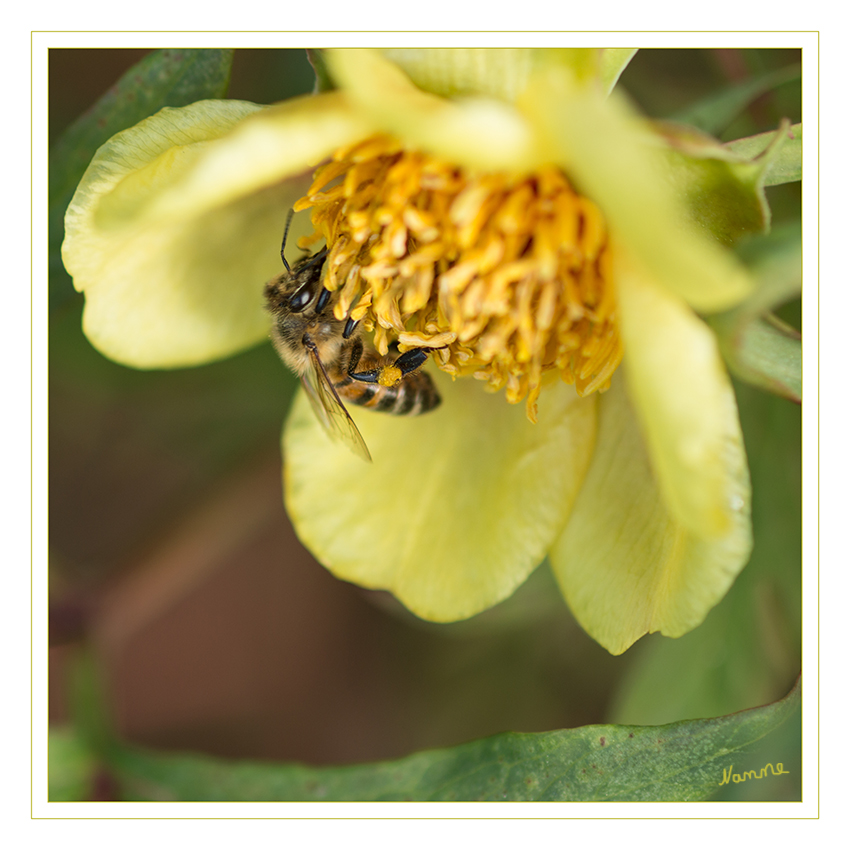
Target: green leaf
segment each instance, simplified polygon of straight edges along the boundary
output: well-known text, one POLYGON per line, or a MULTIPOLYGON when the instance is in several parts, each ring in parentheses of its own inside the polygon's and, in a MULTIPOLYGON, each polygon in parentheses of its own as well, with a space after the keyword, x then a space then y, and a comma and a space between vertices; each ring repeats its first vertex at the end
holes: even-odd
POLYGON ((183 106, 202 99, 223 97, 228 87, 233 50, 177 50, 165 49, 152 52, 127 72, 86 112, 67 128, 52 147, 49 156, 48 212, 49 216, 50 298, 52 308, 66 302, 73 294, 69 278, 62 265, 60 250, 64 235, 64 214, 76 187, 96 150, 113 135, 135 124, 166 106, 183 106))
MULTIPOLYGON (((764 186, 771 186, 800 181, 802 177, 802 124, 796 124, 787 128, 787 137, 773 160, 768 163, 764 178, 764 186)), ((755 158, 768 150, 775 138, 775 132, 768 132, 727 143, 724 147, 730 151, 745 158, 755 158)))
POLYGON ((91 799, 94 774, 97 768, 97 760, 81 738, 71 728, 50 728, 48 739, 48 801, 53 802, 84 801, 91 799))
POLYGON ((709 321, 717 335, 722 353, 732 372, 739 378, 776 394, 800 402, 802 395, 801 341, 798 333, 775 318, 769 311, 793 298, 800 292, 802 253, 800 222, 790 222, 769 235, 741 244, 739 254, 747 264, 757 284, 751 296, 739 306, 728 312, 712 316, 709 321))
POLYGON ((776 394, 798 402, 802 400, 801 340, 797 333, 774 318, 765 319, 759 318, 734 331, 730 331, 720 322, 712 323, 718 331, 721 351, 732 372, 739 378, 776 394))
POLYGON ((208 757, 163 755, 122 747, 111 754, 110 761, 127 799, 202 801, 220 800, 283 801, 573 801, 580 800, 659 801, 704 800, 721 786, 725 771, 735 764, 733 756, 781 725, 800 703, 799 683, 787 697, 777 703, 719 718, 682 722, 660 727, 596 726, 537 734, 507 733, 446 750, 425 751, 395 762, 337 768, 324 768, 244 762, 236 764, 208 757))
POLYGON ((104 685, 96 661, 90 648, 84 647, 75 654, 70 683, 70 706, 74 724, 75 733, 81 745, 96 756, 105 752, 111 747, 115 737, 104 694, 104 685))
POLYGON ((800 79, 801 73, 801 65, 797 64, 785 68, 777 69, 727 88, 683 109, 671 117, 672 120, 688 124, 713 135, 719 135, 755 99, 780 85, 800 79))
POLYGON ((748 318, 760 315, 785 303, 800 294, 802 282, 802 223, 798 220, 784 223, 773 229, 771 233, 741 242, 736 248, 737 253, 757 282, 756 288, 746 301, 735 310, 738 314, 748 318))

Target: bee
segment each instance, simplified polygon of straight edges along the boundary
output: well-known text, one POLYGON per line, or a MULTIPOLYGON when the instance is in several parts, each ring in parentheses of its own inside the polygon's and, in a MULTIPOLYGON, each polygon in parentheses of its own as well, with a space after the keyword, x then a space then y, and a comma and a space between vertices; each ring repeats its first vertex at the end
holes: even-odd
POLYGON ((292 217, 290 210, 281 247, 281 258, 286 270, 265 285, 266 306, 273 318, 271 339, 283 362, 300 377, 318 419, 331 437, 342 441, 367 462, 372 459, 363 438, 342 401, 395 415, 417 415, 435 409, 440 403, 441 399, 430 377, 418 369, 427 361, 429 349, 417 347, 400 354, 396 350, 383 357, 365 345, 361 337, 359 323, 351 319, 337 320, 333 313, 335 296, 322 285, 322 272, 328 252, 327 247, 290 265, 285 256, 286 240, 292 217))

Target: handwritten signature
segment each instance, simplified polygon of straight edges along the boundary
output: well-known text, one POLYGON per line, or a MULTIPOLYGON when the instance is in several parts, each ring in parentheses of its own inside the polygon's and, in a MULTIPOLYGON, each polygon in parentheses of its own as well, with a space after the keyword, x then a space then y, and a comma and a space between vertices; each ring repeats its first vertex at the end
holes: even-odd
POLYGON ((768 763, 759 771, 750 770, 746 771, 742 774, 732 772, 733 766, 731 765, 723 770, 723 778, 719 785, 721 786, 731 782, 736 784, 744 782, 751 779, 762 779, 769 775, 768 768, 773 776, 791 773, 783 769, 783 763, 779 762, 775 769, 772 763, 768 763))

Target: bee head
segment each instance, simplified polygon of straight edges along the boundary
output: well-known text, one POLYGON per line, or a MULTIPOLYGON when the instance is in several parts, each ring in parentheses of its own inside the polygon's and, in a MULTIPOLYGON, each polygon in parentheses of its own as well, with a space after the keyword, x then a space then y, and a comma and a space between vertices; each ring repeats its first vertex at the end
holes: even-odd
POLYGON ((322 311, 327 304, 330 293, 321 286, 322 270, 328 251, 326 247, 312 257, 307 257, 298 262, 290 273, 292 280, 296 287, 294 291, 286 297, 285 306, 293 313, 303 312, 311 302, 318 295, 315 307, 317 313, 322 311))
POLYGON ((327 245, 312 256, 303 257, 291 267, 285 256, 286 242, 293 214, 290 210, 284 231, 280 254, 286 271, 267 284, 265 291, 268 307, 273 313, 292 314, 301 314, 316 300, 312 312, 318 317, 328 305, 331 293, 323 287, 321 282, 324 263, 328 253, 327 245))

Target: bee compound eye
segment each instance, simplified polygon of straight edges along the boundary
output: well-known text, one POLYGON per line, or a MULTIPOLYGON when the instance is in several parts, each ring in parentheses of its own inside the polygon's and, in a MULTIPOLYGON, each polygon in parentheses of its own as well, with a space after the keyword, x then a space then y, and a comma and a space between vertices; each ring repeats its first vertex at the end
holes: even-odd
POLYGON ((312 299, 313 294, 309 287, 304 286, 291 295, 288 300, 289 309, 293 312, 301 312, 306 308, 312 299))

